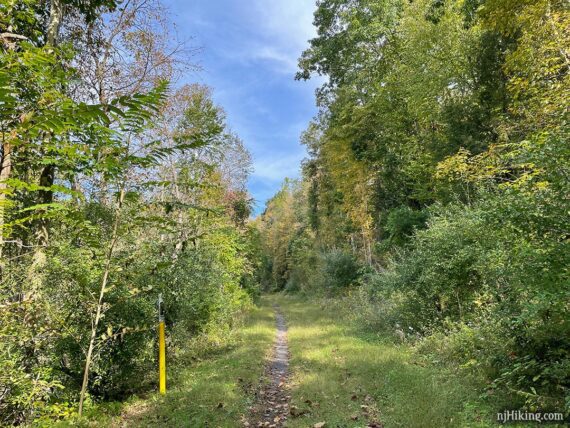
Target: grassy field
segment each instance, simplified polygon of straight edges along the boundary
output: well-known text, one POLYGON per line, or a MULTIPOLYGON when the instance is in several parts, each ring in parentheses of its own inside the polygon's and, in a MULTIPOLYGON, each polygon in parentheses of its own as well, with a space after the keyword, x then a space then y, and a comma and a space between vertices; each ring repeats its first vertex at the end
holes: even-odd
POLYGON ((388 341, 384 343, 355 329, 353 325, 340 319, 337 313, 330 313, 327 308, 294 298, 275 296, 271 300, 280 305, 288 321, 292 376, 292 404, 302 416, 290 419, 288 427, 308 427, 320 422, 326 422, 326 427, 361 427, 374 422, 383 427, 482 427, 495 425, 488 414, 480 413, 480 403, 475 406, 478 396, 477 389, 456 374, 429 367, 423 367, 419 361, 415 361, 408 345, 396 345, 388 341))
POLYGON ((275 336, 273 305, 278 303, 287 320, 290 355, 292 411, 287 426, 291 428, 308 427, 323 421, 326 427, 362 427, 367 425, 388 427, 480 427, 493 426, 489 410, 482 411, 476 388, 455 373, 428 366, 415 359, 408 345, 398 345, 389 340, 382 341, 356 329, 354 325, 326 307, 297 298, 275 295, 261 299, 261 305, 250 314, 234 345, 211 354, 201 360, 182 361, 170 368, 169 389, 166 398, 154 393, 144 398, 134 398, 127 402, 95 407, 78 426, 181 427, 240 427, 249 407, 253 403, 254 391, 262 375, 264 362, 275 336))

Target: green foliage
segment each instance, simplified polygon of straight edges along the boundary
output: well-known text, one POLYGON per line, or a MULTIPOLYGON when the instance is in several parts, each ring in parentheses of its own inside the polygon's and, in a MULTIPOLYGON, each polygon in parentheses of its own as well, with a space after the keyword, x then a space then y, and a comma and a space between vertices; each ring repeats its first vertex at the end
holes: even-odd
POLYGON ((302 138, 311 158, 304 162, 302 192, 290 192, 283 207, 270 203, 260 223, 271 251, 267 266, 277 266, 293 279, 289 289, 318 294, 333 284, 348 288, 345 295, 361 324, 401 340, 412 340, 432 362, 445 362, 477 374, 486 393, 509 405, 537 409, 563 409, 569 392, 568 253, 568 121, 570 12, 563 1, 458 0, 368 1, 327 0, 318 2, 314 20, 318 33, 301 57, 298 78, 307 80, 314 74, 325 74, 328 79, 316 96, 321 111, 302 138), (359 279, 349 276, 356 271, 348 257, 367 268, 359 279), (312 230, 301 247, 296 244, 301 230, 312 230), (271 230, 297 231, 274 239, 271 230), (312 271, 306 271, 303 263, 316 257, 312 271), (306 253, 292 257, 289 249, 299 247, 306 253), (300 207, 294 216, 284 216, 289 207, 300 207))
POLYGON ((323 261, 323 279, 325 286, 334 290, 342 289, 354 284, 360 275, 360 267, 354 255, 348 252, 342 251, 334 248, 333 250, 322 255, 323 261))
POLYGON ((263 298, 260 304, 249 312, 231 339, 226 341, 214 350, 199 338, 193 337, 181 344, 180 348, 176 348, 177 356, 175 360, 169 359, 168 380, 168 392, 164 397, 157 394, 137 397, 121 402, 101 403, 89 410, 84 420, 73 418, 68 422, 54 425, 58 427, 66 427, 78 425, 115 426, 119 425, 136 426, 154 426, 158 417, 167 426, 185 426, 190 420, 193 425, 232 427, 241 416, 246 414, 251 403, 251 394, 264 370, 264 358, 274 339, 274 318, 272 305, 263 298))
POLYGON ((423 211, 416 211, 406 206, 389 211, 386 221, 385 231, 388 235, 388 238, 391 244, 401 245, 408 241, 413 235, 416 230, 424 227, 427 219, 427 213, 423 211))
MULTIPOLYGON (((255 266, 258 249, 257 237, 246 224, 252 203, 240 180, 247 179, 249 165, 231 165, 239 179, 228 176, 224 150, 244 150, 238 138, 228 131, 222 109, 214 104, 207 90, 195 85, 172 93, 167 82, 156 80, 141 93, 130 93, 95 104, 85 104, 71 87, 86 76, 71 67, 76 55, 67 45, 44 47, 46 2, 28 1, 0 5, 0 26, 21 30, 29 41, 1 41, 0 66, 0 129, 2 140, 0 191, 0 339, 0 425, 22 425, 36 423, 46 426, 75 412, 89 348, 93 345, 88 377, 87 406, 102 400, 118 399, 153 388, 156 363, 156 298, 161 292, 165 299, 169 344, 173 349, 190 339, 218 346, 226 343, 237 321, 258 291, 255 266)), ((66 2, 66 12, 78 12, 88 22, 100 23, 100 13, 116 6, 114 1, 66 2)))

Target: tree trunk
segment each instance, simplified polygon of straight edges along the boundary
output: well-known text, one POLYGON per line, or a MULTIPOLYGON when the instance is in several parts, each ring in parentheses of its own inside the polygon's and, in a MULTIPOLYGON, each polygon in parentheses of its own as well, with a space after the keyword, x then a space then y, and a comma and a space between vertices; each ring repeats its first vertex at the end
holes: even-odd
MULTIPOLYGON (((60 27, 63 19, 63 10, 64 6, 62 0, 51 0, 49 21, 47 29, 46 39, 47 45, 56 47, 58 43, 60 27)), ((43 187, 51 188, 55 181, 55 176, 56 166, 52 164, 44 167, 41 173, 40 178, 39 185, 43 187)), ((49 234, 49 227, 47 219, 40 218, 37 232, 39 246, 47 246, 49 234)), ((40 203, 47 204, 53 202, 53 190, 40 190, 39 195, 40 203)))
POLYGON ((12 167, 11 163, 12 153, 12 148, 10 143, 2 143, 2 155, 0 167, 0 276, 3 271, 4 265, 3 261, 4 237, 5 215, 6 205, 8 201, 6 193, 7 189, 6 181, 10 176, 12 167))
POLYGON ((59 35, 59 31, 63 18, 63 4, 62 0, 52 0, 50 6, 50 14, 49 21, 47 29, 46 40, 47 44, 52 46, 56 46, 58 41, 59 35))
POLYGON ((108 281, 113 255, 118 238, 118 229, 121 218, 121 212, 125 195, 124 186, 120 191, 119 199, 113 225, 112 235, 105 262, 104 272, 102 277, 100 290, 95 317, 92 326, 90 340, 85 365, 82 385, 80 394, 79 409, 79 415, 82 416, 83 405, 88 384, 88 379, 94 346, 97 334, 97 329, 101 318, 105 292, 108 281))
MULTIPOLYGON (((40 176, 39 185, 43 187, 50 188, 54 183, 56 170, 55 165, 47 165, 43 170, 40 176)), ((49 223, 47 219, 43 217, 39 219, 37 232, 38 240, 38 244, 41 246, 47 246, 49 235, 49 223)), ((49 204, 53 202, 53 190, 42 190, 39 191, 39 199, 41 204, 49 204)))

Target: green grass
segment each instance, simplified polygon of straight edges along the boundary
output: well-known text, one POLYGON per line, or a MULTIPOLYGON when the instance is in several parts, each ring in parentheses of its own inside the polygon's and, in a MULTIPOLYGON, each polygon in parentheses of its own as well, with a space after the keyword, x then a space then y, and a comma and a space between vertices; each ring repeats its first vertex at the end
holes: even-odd
POLYGON ((274 295, 262 299, 261 306, 253 310, 233 345, 209 354, 201 360, 180 361, 170 368, 168 393, 165 398, 155 393, 145 398, 134 398, 125 403, 113 403, 94 407, 79 425, 87 426, 172 427, 240 427, 242 419, 253 402, 254 390, 262 376, 264 362, 275 336, 273 304, 279 304, 287 320, 289 345, 291 353, 291 403, 302 416, 289 417, 288 428, 311 427, 318 422, 326 422, 326 427, 362 427, 371 422, 379 422, 385 427, 493 427, 490 411, 478 398, 478 389, 455 372, 431 366, 414 357, 410 345, 398 345, 358 330, 354 324, 327 306, 294 297, 274 295))
POLYGON ((482 411, 477 389, 455 373, 438 368, 420 366, 421 362, 415 361, 409 345, 396 345, 388 341, 383 342, 356 330, 353 323, 342 320, 337 311, 331 312, 325 307, 295 298, 274 295, 271 300, 280 305, 287 319, 289 330, 289 345, 292 356, 291 363, 292 375, 292 403, 300 412, 307 411, 302 416, 290 419, 288 428, 307 427, 319 422, 326 422, 326 427, 363 427, 368 422, 380 422, 386 427, 482 427, 494 425, 488 410, 482 411))
POLYGON ((262 376, 266 354, 270 349, 275 336, 274 314, 271 305, 263 304, 248 315, 245 325, 238 331, 233 345, 218 350, 205 356, 201 360, 189 359, 185 363, 184 359, 168 369, 168 390, 165 397, 153 394, 145 398, 134 398, 124 403, 112 403, 94 407, 87 414, 83 421, 74 423, 81 426, 111 427, 116 426, 143 427, 233 427, 240 426, 241 416, 247 414, 247 409, 253 402, 253 391, 262 376))

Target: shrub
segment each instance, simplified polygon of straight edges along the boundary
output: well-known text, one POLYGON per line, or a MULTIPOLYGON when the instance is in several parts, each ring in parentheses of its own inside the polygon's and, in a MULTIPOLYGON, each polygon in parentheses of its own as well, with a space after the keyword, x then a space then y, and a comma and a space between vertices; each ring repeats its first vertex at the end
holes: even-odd
POLYGON ((323 280, 326 287, 333 290, 338 290, 346 288, 355 283, 361 274, 361 266, 353 254, 339 249, 334 249, 330 251, 322 254, 323 270, 323 280))
POLYGON ((391 245, 402 245, 408 241, 416 230, 424 228, 429 214, 425 211, 414 210, 407 206, 403 206, 392 210, 388 213, 384 229, 388 235, 388 239, 391 245))
POLYGON ((402 326, 411 326, 430 338, 422 349, 428 349, 431 342, 442 348, 445 356, 468 366, 474 362, 484 372, 490 374, 494 385, 513 392, 524 401, 528 408, 560 407, 569 390, 570 323, 567 318, 569 299, 567 269, 569 252, 565 250, 566 242, 547 230, 563 230, 555 203, 544 205, 545 198, 552 201, 555 195, 527 193, 512 189, 498 194, 483 194, 479 202, 471 206, 452 206, 436 208, 428 229, 418 232, 411 248, 398 258, 393 265, 376 280, 377 294, 389 294, 396 302, 396 318, 402 326))

